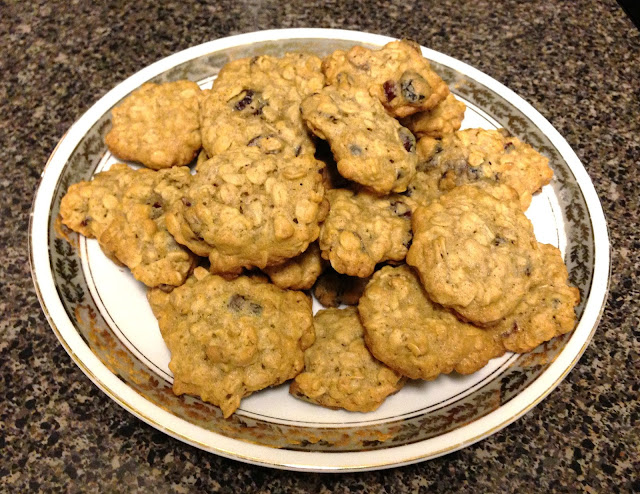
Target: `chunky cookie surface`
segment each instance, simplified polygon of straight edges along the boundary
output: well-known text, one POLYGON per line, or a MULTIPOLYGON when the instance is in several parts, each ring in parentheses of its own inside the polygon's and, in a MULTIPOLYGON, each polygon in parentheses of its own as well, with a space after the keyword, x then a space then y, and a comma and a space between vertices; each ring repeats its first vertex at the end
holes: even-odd
POLYGON ((331 408, 341 408, 356 412, 368 412, 377 409, 387 397, 403 387, 405 379, 401 375, 375 359, 365 345, 362 326, 356 308, 351 307, 343 310, 337 309, 320 310, 314 317, 314 324, 316 335, 315 343, 305 351, 305 370, 295 378, 290 387, 290 393, 307 401, 331 408))
POLYGON ((219 273, 239 272, 242 268, 262 268, 280 263, 305 251, 310 243, 317 239, 319 231, 320 205, 324 196, 321 173, 323 164, 307 154, 285 160, 277 156, 266 154, 255 148, 245 147, 230 150, 201 164, 189 187, 167 217, 168 228, 178 242, 200 255, 209 256, 212 272, 219 273))
POLYGON ((445 82, 432 70, 428 61, 422 56, 420 46, 413 42, 405 40, 390 42, 379 50, 374 51, 357 45, 348 51, 336 51, 323 60, 322 67, 327 79, 327 83, 333 85, 347 81, 353 86, 365 89, 380 101, 393 117, 403 117, 433 108, 449 94, 449 90, 445 82))
POLYGON ((495 330, 499 333, 504 345, 507 350, 519 353, 529 352, 542 343, 550 340, 555 337, 572 331, 576 323, 575 306, 579 303, 580 295, 578 288, 568 285, 568 273, 560 252, 557 248, 547 244, 539 244, 541 255, 541 260, 535 276, 534 284, 530 291, 524 296, 513 312, 508 315, 496 325, 495 330))
POLYGON ((426 294, 416 273, 408 265, 397 267, 386 266, 374 274, 361 299, 358 308, 365 331, 365 339, 368 347, 375 357, 390 367, 411 378, 430 380, 453 371, 463 374, 470 374, 485 366, 489 360, 504 354, 504 348, 494 333, 461 321, 452 312, 433 303, 426 294))
POLYGON ((322 259, 320 250, 318 244, 315 242, 310 244, 307 250, 301 254, 293 258, 286 261, 282 264, 265 268, 264 270, 274 284, 282 289, 306 290, 312 287, 322 272, 326 262, 322 259))
POLYGON ((170 368, 174 375, 173 393, 195 395, 220 407, 225 417, 230 416, 238 407, 242 398, 258 390, 279 384, 296 376, 304 367, 303 352, 313 343, 314 333, 310 299, 302 292, 284 291, 260 279, 242 276, 230 281, 209 273, 203 268, 197 268, 184 285, 167 294, 157 289, 149 291, 148 298, 159 325, 163 337, 171 353, 170 368))
POLYGON ((224 66, 214 83, 212 90, 203 102, 201 118, 203 146, 211 157, 236 147, 255 147, 268 154, 279 154, 289 156, 313 153, 314 147, 300 116, 299 105, 305 97, 320 90, 324 84, 324 76, 320 70, 321 60, 312 54, 290 53, 281 58, 262 56, 233 61, 224 66))
POLYGON ((534 193, 550 182, 553 172, 548 165, 548 159, 540 154, 527 144, 514 137, 507 137, 503 131, 476 129, 467 129, 445 136, 440 143, 428 137, 420 139, 417 146, 419 160, 416 175, 409 185, 407 191, 413 201, 425 205, 440 195, 458 186, 465 184, 474 184, 491 190, 492 195, 500 199, 509 194, 508 188, 512 188, 517 192, 522 211, 529 207, 534 193))
POLYGON ((496 322, 514 309, 531 287, 533 272, 539 258, 539 251, 531 223, 519 209, 512 204, 501 202, 477 187, 466 185, 456 188, 425 207, 418 208, 412 216, 413 240, 406 262, 416 268, 430 298, 437 303, 453 309, 464 318, 478 324, 491 324, 496 322))
POLYGON ((166 229, 166 211, 180 198, 190 179, 190 172, 186 166, 156 171, 146 169, 134 170, 123 164, 115 164, 110 170, 97 174, 92 181, 78 183, 71 186, 61 202, 60 213, 63 223, 73 230, 89 237, 95 237, 106 255, 115 261, 128 267, 136 279, 151 287, 166 285, 177 286, 183 283, 195 264, 195 256, 175 241, 166 229))
POLYGON ((372 275, 377 263, 385 261, 400 261, 405 258, 411 239, 411 214, 409 206, 405 203, 402 196, 379 197, 366 191, 355 192, 344 189, 334 189, 327 192, 330 207, 328 215, 321 227, 319 242, 323 257, 331 262, 332 267, 338 272, 352 276, 365 277, 372 275))
POLYGON ((441 138, 460 129, 464 116, 466 105, 461 101, 457 100, 453 94, 449 94, 446 98, 433 108, 424 112, 416 113, 401 120, 402 125, 406 127, 419 137, 428 136, 434 138, 441 138))
POLYGON ((404 191, 414 174, 417 161, 414 136, 395 119, 387 114, 381 104, 364 90, 351 87, 346 83, 339 87, 328 86, 303 101, 301 106, 302 118, 314 134, 323 139, 328 141, 337 163, 338 170, 342 176, 361 184, 380 194, 404 191))
POLYGON ((201 147, 200 118, 200 103, 204 93, 195 82, 182 80, 163 84, 147 83, 128 97, 117 107, 112 110, 112 128, 105 138, 105 142, 110 151, 120 159, 135 161, 153 169, 159 169, 189 164, 196 156, 201 147))

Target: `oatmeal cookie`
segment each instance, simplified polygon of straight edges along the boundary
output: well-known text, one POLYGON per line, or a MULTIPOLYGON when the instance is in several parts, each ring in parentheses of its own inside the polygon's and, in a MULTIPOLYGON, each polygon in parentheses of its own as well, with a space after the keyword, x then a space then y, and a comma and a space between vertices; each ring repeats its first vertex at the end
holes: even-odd
POLYGON ((456 188, 425 207, 419 207, 412 216, 413 242, 407 256, 407 263, 416 268, 428 294, 433 301, 453 309, 465 319, 474 323, 488 325, 496 322, 514 309, 532 285, 532 274, 539 257, 539 251, 531 223, 518 208, 501 202, 477 187, 465 185, 456 188))
POLYGON ((449 94, 443 101, 430 110, 423 112, 416 113, 401 120, 402 125, 406 127, 419 137, 428 136, 434 138, 441 138, 460 129, 464 116, 466 106, 463 102, 456 99, 453 94, 449 94))
POLYGON ((328 268, 327 271, 320 275, 313 288, 313 294, 318 301, 325 307, 332 308, 337 307, 343 304, 348 305, 357 305, 360 298, 370 278, 363 278, 344 275, 337 272, 333 268, 328 268))
POLYGON ((387 397, 403 387, 406 378, 375 359, 365 345, 362 326, 356 308, 351 307, 343 310, 337 309, 320 310, 314 317, 314 324, 316 336, 315 343, 305 351, 304 359, 305 365, 304 371, 297 376, 290 386, 290 393, 306 401, 334 409, 341 408, 355 412, 369 412, 377 409, 387 397))
POLYGON ((450 311, 431 302, 414 271, 409 267, 404 265, 399 267, 386 266, 374 274, 361 299, 358 308, 362 323, 365 329, 365 341, 372 354, 391 368, 410 378, 430 380, 453 371, 463 374, 470 374, 485 366, 489 360, 504 354, 504 348, 494 333, 461 321, 450 311))
POLYGON ((475 184, 486 188, 493 185, 492 194, 501 199, 510 194, 505 186, 512 188, 518 193, 520 205, 523 211, 529 207, 533 194, 550 182, 554 172, 548 167, 548 160, 527 144, 514 137, 510 137, 502 130, 467 129, 444 137, 440 143, 428 137, 420 139, 417 146, 419 160, 416 175, 408 187, 408 194, 416 201, 426 204, 441 194, 463 184, 475 184))
POLYGON ((299 155, 309 153, 313 154, 314 146, 301 119, 299 108, 301 101, 307 96, 320 90, 324 84, 324 76, 320 69, 321 61, 317 56, 301 53, 290 53, 282 57, 262 56, 235 60, 225 65, 214 82, 212 90, 203 103, 201 117, 203 146, 212 157, 232 148, 250 146, 259 149, 268 154, 299 155))
POLYGON ((414 174, 417 160, 414 136, 396 120, 388 115, 380 103, 365 91, 344 85, 340 87, 328 86, 303 101, 301 106, 302 118, 314 134, 329 142, 337 163, 338 170, 342 176, 359 183, 381 194, 404 191, 414 174))
POLYGON ((516 307, 514 311, 508 315, 497 324, 495 329, 500 335, 503 344, 507 350, 519 353, 529 352, 542 343, 573 330, 576 322, 575 306, 579 303, 580 298, 579 289, 568 284, 568 273, 560 252, 557 248, 547 244, 539 244, 541 255, 541 261, 536 278, 535 284, 516 307))
POLYGON ((352 47, 348 52, 336 51, 323 60, 322 67, 327 79, 327 83, 333 85, 347 81, 354 86, 365 89, 382 103, 391 116, 401 118, 420 111, 429 110, 445 99, 449 92, 447 85, 431 68, 429 63, 422 55, 420 47, 417 43, 405 40, 389 43, 379 50, 375 51, 359 46, 352 47))
POLYGON ((301 292, 282 290, 260 279, 242 276, 232 281, 208 273, 204 268, 198 267, 184 285, 167 294, 154 288, 147 295, 164 339, 171 353, 170 368, 174 375, 173 391, 177 396, 184 393, 199 396, 204 400, 220 407, 225 417, 229 417, 238 407, 242 398, 258 390, 277 385, 296 376, 304 367, 303 352, 315 341, 310 298, 301 292))
POLYGON ((274 284, 282 289, 306 290, 312 287, 323 270, 325 262, 322 258, 318 244, 314 241, 305 252, 279 265, 265 268, 264 270, 274 284))
POLYGON ((105 254, 118 263, 128 267, 136 279, 150 287, 163 286, 177 286, 182 284, 195 265, 195 256, 176 242, 166 229, 166 211, 179 199, 191 176, 188 167, 179 167, 157 171, 145 169, 134 170, 123 164, 115 164, 110 170, 97 174, 92 181, 78 183, 71 186, 61 202, 60 212, 63 223, 73 230, 91 238, 95 237, 105 254))
POLYGON ((411 239, 411 212, 403 197, 395 195, 384 197, 379 197, 366 191, 355 192, 344 189, 335 189, 327 192, 330 205, 329 213, 320 230, 319 244, 324 258, 330 260, 332 266, 337 272, 352 276, 367 277, 372 274, 377 263, 388 260, 400 261, 405 258, 411 239))
POLYGON ((204 94, 196 83, 190 81, 182 80, 163 84, 147 83, 127 97, 120 105, 112 110, 112 120, 113 126, 105 138, 105 142, 110 151, 120 159, 135 161, 155 170, 171 167, 187 165, 195 158, 201 147, 200 120, 200 102, 204 94))
POLYGON ((237 273, 243 268, 263 268, 280 263, 305 251, 310 243, 317 239, 319 231, 320 209, 324 194, 321 171, 323 165, 309 154, 283 161, 276 156, 265 154, 255 148, 246 147, 234 149, 212 158, 200 166, 189 187, 167 216, 167 226, 178 242, 200 255, 210 257, 212 273, 237 273))

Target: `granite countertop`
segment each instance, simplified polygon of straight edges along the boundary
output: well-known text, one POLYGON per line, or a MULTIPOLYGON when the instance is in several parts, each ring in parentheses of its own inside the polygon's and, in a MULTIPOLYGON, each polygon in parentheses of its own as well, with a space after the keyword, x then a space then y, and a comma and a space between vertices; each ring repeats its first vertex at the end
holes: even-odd
POLYGON ((0 232, 5 261, 1 263, 0 380, 0 492, 186 492, 190 491, 267 492, 621 492, 640 491, 640 389, 640 287, 640 33, 614 1, 503 1, 373 2, 221 0, 208 5, 174 1, 119 2, 112 8, 85 1, 64 1, 0 2, 0 162, 2 182, 0 232), (577 153, 595 184, 608 220, 612 246, 612 275, 609 297, 600 326, 584 356, 557 389, 528 414, 505 429, 468 448, 428 462, 377 472, 335 475, 284 472, 243 464, 200 451, 162 434, 129 414, 96 388, 67 355, 49 327, 38 302, 30 276, 27 245, 29 213, 34 192, 48 155, 71 124, 114 85, 144 66, 181 49, 230 34, 283 27, 325 27, 355 29, 399 37, 408 37, 479 68, 514 90, 550 120, 577 153))

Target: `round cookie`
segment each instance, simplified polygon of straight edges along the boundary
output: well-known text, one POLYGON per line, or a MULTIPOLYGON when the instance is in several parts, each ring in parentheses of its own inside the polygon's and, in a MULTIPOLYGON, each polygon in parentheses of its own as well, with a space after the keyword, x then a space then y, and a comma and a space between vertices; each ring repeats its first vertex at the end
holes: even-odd
POLYGON ((314 134, 323 139, 328 141, 337 163, 338 170, 343 177, 354 181, 380 194, 404 191, 414 174, 417 161, 414 136, 395 119, 388 115, 378 100, 369 95, 367 91, 343 84, 339 87, 328 86, 303 101, 301 106, 302 118, 314 134))
POLYGON ((423 288, 418 277, 410 267, 405 265, 398 267, 386 266, 375 273, 360 300, 358 308, 362 323, 365 329, 365 342, 375 357, 400 373, 414 379, 432 380, 440 375, 455 371, 461 374, 470 374, 485 366, 489 360, 504 354, 504 349, 495 332, 482 329, 461 321, 448 310, 432 303, 423 288))
POLYGON ((380 197, 365 191, 354 192, 346 189, 334 189, 327 192, 330 207, 328 216, 321 226, 319 242, 323 257, 331 262, 332 266, 337 272, 351 276, 366 277, 370 276, 378 263, 385 261, 400 261, 405 258, 411 239, 411 212, 403 197, 397 195, 380 197))
POLYGON ((580 297, 579 290, 575 287, 568 285, 568 273, 560 252, 557 248, 547 244, 539 244, 541 255, 541 261, 536 271, 534 285, 518 304, 513 312, 509 314, 496 325, 494 330, 499 333, 503 344, 507 350, 519 353, 529 352, 542 343, 573 330, 576 322, 575 306, 579 303, 580 297))
POLYGON ((195 158, 201 147, 200 120, 200 102, 204 94, 196 83, 184 80, 161 84, 147 83, 123 100, 121 104, 112 110, 112 128, 105 138, 105 142, 110 151, 120 159, 135 161, 155 170, 171 167, 187 165, 195 158))
POLYGON ((414 113, 431 109, 443 100, 450 93, 447 85, 431 68, 429 63, 422 55, 420 47, 417 43, 406 40, 389 42, 379 50, 372 50, 356 45, 347 52, 338 50, 325 58, 322 63, 322 69, 326 76, 328 84, 335 85, 346 80, 352 85, 366 90, 383 104, 389 114, 395 117, 405 117, 414 113))
POLYGON ((88 237, 95 237, 105 254, 117 263, 128 267, 135 278, 150 287, 181 285, 194 267, 196 260, 194 255, 175 241, 166 228, 166 213, 181 196, 191 177, 188 167, 178 167, 156 171, 145 169, 134 170, 123 164, 115 164, 108 171, 97 174, 92 181, 78 183, 71 186, 61 202, 60 212, 64 225, 88 237))
POLYGON ((345 309, 331 309, 319 311, 314 318, 316 337, 314 344, 304 352, 305 368, 290 385, 290 394, 300 398, 330 408, 341 408, 356 412, 369 412, 377 409, 387 397, 403 387, 405 380, 402 376, 374 358, 364 344, 363 329, 355 307, 345 309))
POLYGON ((200 255, 208 255, 213 273, 237 273, 243 268, 263 268, 280 263, 305 251, 310 243, 316 240, 319 232, 320 208, 324 195, 321 172, 323 164, 308 154, 282 161, 279 157, 262 153, 258 148, 246 147, 232 149, 201 164, 189 187, 167 217, 168 228, 178 242, 200 255))
POLYGON ((532 285, 532 274, 540 256, 531 223, 520 210, 512 204, 501 202, 477 187, 463 184, 425 207, 420 207, 412 214, 413 242, 407 256, 407 263, 416 268, 430 298, 435 302, 453 309, 465 319, 477 324, 488 325, 496 322, 514 309, 532 285))
POLYGON ((148 298, 164 339, 171 353, 170 368, 174 375, 173 392, 178 395, 186 393, 199 396, 204 400, 220 407, 225 417, 229 417, 238 407, 242 398, 258 390, 277 385, 296 376, 304 367, 304 350, 315 341, 310 298, 301 292, 282 290, 260 279, 242 276, 230 281, 208 273, 204 268, 198 267, 184 285, 168 293, 155 289, 149 291, 148 298))

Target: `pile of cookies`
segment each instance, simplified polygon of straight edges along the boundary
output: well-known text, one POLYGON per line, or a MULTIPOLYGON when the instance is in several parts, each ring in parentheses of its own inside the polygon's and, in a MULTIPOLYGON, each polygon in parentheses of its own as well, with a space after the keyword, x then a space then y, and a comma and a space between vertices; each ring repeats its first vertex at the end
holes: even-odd
POLYGON ((527 352, 546 340, 574 329, 578 290, 567 283, 567 271, 558 249, 537 242, 525 213, 535 192, 552 179, 547 160, 525 143, 501 131, 474 129, 459 131, 465 109, 431 67, 416 44, 403 39, 373 51, 359 46, 321 58, 301 53, 236 60, 222 68, 210 91, 188 81, 144 85, 115 108, 106 144, 116 157, 145 165, 139 169, 118 163, 92 180, 72 185, 62 200, 59 213, 65 226, 97 241, 108 257, 131 270, 135 278, 149 287, 148 298, 170 352, 175 394, 193 394, 220 407, 225 417, 232 415, 245 395, 292 379, 290 393, 321 406, 364 412, 373 410, 411 379, 433 379, 443 372, 473 373, 506 351, 527 352), (313 315, 309 289, 327 309, 313 315))

